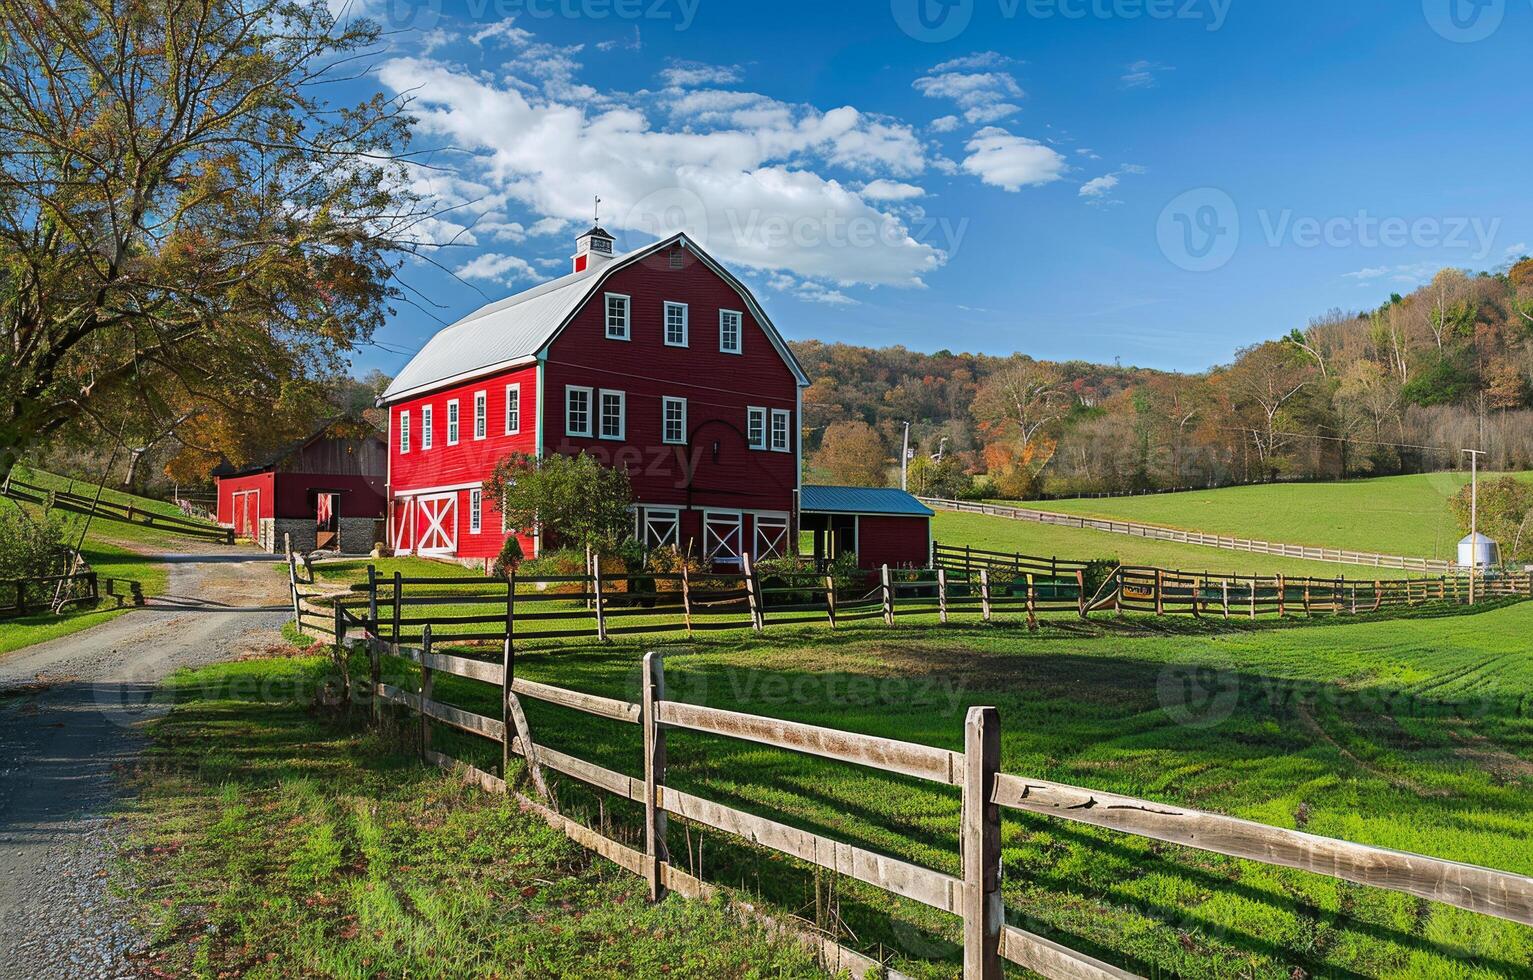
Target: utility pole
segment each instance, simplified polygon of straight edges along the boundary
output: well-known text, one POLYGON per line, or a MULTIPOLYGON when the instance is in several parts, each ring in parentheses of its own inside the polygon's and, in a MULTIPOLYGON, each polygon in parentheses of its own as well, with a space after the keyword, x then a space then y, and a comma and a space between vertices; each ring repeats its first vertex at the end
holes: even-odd
POLYGON ((901 458, 901 489, 908 492, 908 477, 909 443, 910 423, 905 421, 901 458))
POLYGON ((1462 450, 1471 457, 1472 464, 1471 535, 1471 561, 1469 577, 1469 605, 1476 605, 1476 573, 1479 565, 1480 549, 1477 525, 1478 486, 1477 482, 1478 458, 1486 453, 1478 450, 1462 450))

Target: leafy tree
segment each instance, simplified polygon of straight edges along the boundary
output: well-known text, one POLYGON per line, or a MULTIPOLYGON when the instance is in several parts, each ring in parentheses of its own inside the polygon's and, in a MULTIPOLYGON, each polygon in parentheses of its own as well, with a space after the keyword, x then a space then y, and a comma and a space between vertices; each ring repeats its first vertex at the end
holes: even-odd
POLYGON ((910 462, 907 476, 909 489, 916 495, 958 500, 968 494, 974 482, 958 458, 949 455, 937 460, 925 455, 919 454, 910 462))
POLYGON ((627 470, 608 467, 584 452, 574 456, 554 454, 541 458, 518 452, 501 460, 483 487, 488 498, 501 501, 508 528, 537 528, 560 547, 613 549, 631 532, 633 494, 627 470))
POLYGON ((823 438, 820 450, 813 456, 812 467, 833 483, 846 486, 885 487, 888 481, 887 451, 882 438, 876 430, 864 421, 837 422, 828 428, 823 438))
MULTIPOLYGON (((1522 561, 1533 559, 1533 497, 1533 485, 1510 476, 1503 476, 1497 479, 1481 480, 1479 488, 1478 527, 1480 532, 1498 543, 1501 547, 1503 560, 1522 561)), ((1448 502, 1463 535, 1470 534, 1472 499, 1472 487, 1467 485, 1448 502)))
POLYGON ((52 0, 46 5, 0 0, 0 31, 9 44, 0 68, 0 123, 6 147, 0 165, 0 480, 23 452, 83 419, 111 428, 114 415, 135 417, 127 442, 175 429, 211 405, 243 418, 237 430, 265 431, 272 407, 299 384, 339 370, 346 350, 369 337, 398 293, 391 279, 420 215, 395 154, 407 141, 409 122, 401 103, 376 96, 350 108, 327 101, 338 80, 356 72, 381 35, 366 19, 338 25, 323 0, 165 0, 159 3, 52 0))

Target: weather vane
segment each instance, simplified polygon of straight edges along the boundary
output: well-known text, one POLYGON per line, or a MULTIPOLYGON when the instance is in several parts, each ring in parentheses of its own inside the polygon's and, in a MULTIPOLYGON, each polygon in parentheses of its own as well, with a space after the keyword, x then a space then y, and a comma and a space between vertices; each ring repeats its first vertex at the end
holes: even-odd
POLYGON ((602 200, 598 195, 594 197, 593 216, 593 225, 599 226, 599 210, 602 200))

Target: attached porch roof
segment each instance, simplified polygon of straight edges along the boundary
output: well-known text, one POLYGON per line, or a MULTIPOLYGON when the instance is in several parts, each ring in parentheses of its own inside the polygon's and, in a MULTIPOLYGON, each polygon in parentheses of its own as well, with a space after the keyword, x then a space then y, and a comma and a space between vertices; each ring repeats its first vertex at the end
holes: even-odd
POLYGON ((931 518, 935 513, 909 493, 896 489, 805 485, 801 488, 800 509, 802 513, 841 514, 931 518))

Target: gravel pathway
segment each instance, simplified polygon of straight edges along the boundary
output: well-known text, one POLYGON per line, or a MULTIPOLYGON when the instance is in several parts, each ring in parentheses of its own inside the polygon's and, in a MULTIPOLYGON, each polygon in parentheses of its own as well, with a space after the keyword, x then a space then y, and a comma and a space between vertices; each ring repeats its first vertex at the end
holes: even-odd
POLYGON ((198 554, 160 556, 170 564, 170 594, 87 631, 0 656, 0 978, 117 977, 137 975, 128 958, 141 944, 108 887, 121 829, 108 815, 121 792, 121 779, 146 743, 142 724, 165 710, 156 695, 160 681, 177 669, 224 660, 279 644, 287 594, 280 575, 268 567, 273 557, 246 549, 211 546, 198 554))

